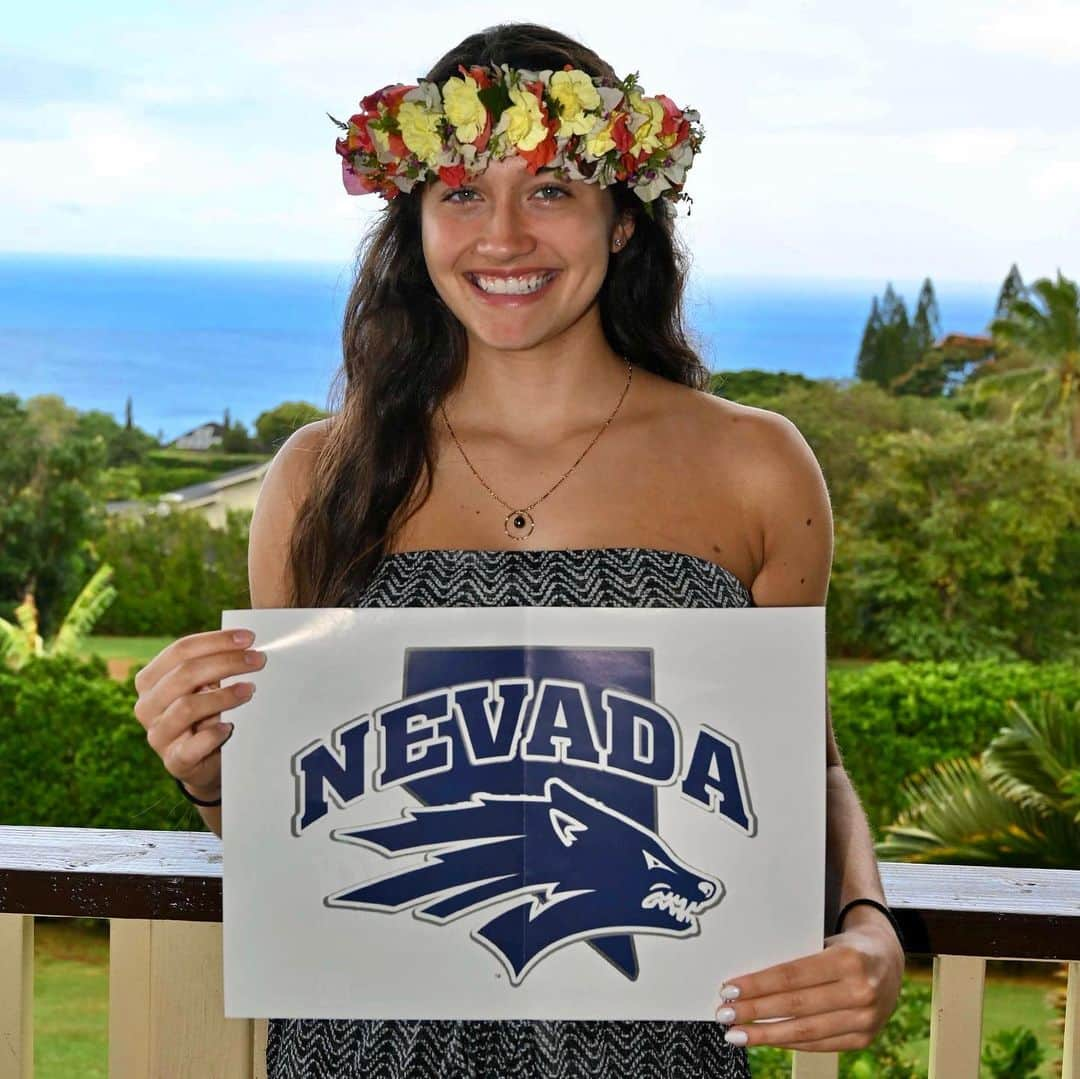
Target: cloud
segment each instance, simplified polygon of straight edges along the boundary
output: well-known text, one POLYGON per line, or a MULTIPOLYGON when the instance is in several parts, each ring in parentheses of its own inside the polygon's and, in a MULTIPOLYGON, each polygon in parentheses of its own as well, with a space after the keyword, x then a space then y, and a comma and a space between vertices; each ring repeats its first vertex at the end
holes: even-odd
POLYGON ((117 84, 116 77, 106 69, 67 62, 51 58, 46 55, 5 51, 0 54, 0 100, 8 109, 102 97, 114 92, 117 84))
MULTIPOLYGON (((686 185, 694 210, 680 225, 691 239, 697 266, 707 270, 878 276, 883 266, 915 277, 948 269, 962 277, 1000 276, 1014 257, 1051 264, 1061 259, 1063 233, 1076 216, 1080 148, 1070 67, 1057 61, 1080 44, 1076 4, 958 0, 934 7, 869 8, 848 0, 771 0, 769 5, 686 0, 678 14, 679 50, 656 49, 640 28, 656 9, 635 0, 602 0, 551 22, 605 55, 620 74, 639 71, 643 88, 699 110, 708 137, 686 185)), ((0 233, 12 247, 263 258, 349 259, 363 226, 383 205, 376 197, 349 198, 342 189, 329 113, 346 116, 362 95, 390 82, 413 80, 464 35, 507 20, 547 20, 521 0, 479 0, 457 14, 434 0, 419 0, 395 10, 391 25, 381 11, 338 0, 300 8, 280 0, 197 3, 198 15, 145 5, 119 17, 120 0, 104 0, 98 15, 67 17, 55 28, 42 8, 38 30, 0 60, 0 233)))

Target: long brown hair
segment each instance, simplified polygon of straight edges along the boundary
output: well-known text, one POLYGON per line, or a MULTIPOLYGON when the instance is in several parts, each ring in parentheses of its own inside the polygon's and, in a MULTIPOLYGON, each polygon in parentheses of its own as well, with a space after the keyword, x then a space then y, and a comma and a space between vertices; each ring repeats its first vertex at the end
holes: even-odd
MULTIPOLYGON (((465 328, 439 297, 427 272, 421 245, 419 186, 390 200, 358 248, 355 280, 346 304, 343 331, 343 362, 330 387, 332 421, 314 467, 311 486, 298 513, 291 538, 289 558, 293 606, 332 607, 368 581, 396 531, 429 496, 433 474, 432 423, 438 405, 464 375, 467 353, 465 328)), ((656 200, 654 216, 644 213, 642 201, 621 182, 607 188, 615 200, 616 216, 632 214, 635 228, 626 248, 611 263, 597 298, 604 334, 614 352, 667 379, 700 389, 707 384, 708 370, 687 340, 682 308, 689 258, 674 230, 674 211, 665 199, 656 200)), ((469 36, 438 60, 425 77, 441 84, 463 66, 502 64, 533 70, 558 70, 568 63, 594 76, 617 77, 612 68, 586 46, 546 26, 510 22, 469 36)))

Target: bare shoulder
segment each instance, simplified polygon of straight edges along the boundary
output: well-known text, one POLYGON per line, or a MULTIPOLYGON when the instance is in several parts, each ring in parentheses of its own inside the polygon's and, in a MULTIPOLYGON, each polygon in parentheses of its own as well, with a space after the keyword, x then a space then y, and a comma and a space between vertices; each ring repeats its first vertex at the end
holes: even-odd
POLYGON ((248 556, 249 589, 253 608, 281 607, 287 605, 289 591, 286 568, 293 527, 297 513, 308 492, 315 463, 329 436, 333 417, 307 424, 293 432, 276 453, 263 478, 250 526, 248 556))
POLYGON ((752 589, 758 606, 816 606, 825 604, 832 559, 833 527, 831 507, 824 476, 813 451, 795 423, 780 413, 731 401, 706 392, 683 389, 678 407, 695 439, 696 455, 710 473, 722 476, 753 533, 759 562, 752 589))

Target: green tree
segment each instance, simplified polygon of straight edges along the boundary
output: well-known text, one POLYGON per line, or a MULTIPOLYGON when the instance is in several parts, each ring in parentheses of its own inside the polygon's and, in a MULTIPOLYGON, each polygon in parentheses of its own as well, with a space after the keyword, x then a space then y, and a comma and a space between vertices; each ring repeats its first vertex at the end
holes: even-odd
POLYGON ((921 770, 902 785, 905 807, 875 848, 879 859, 908 862, 1053 868, 1075 868, 1080 862, 1080 701, 1068 710, 1057 696, 1046 694, 1027 707, 1010 700, 1011 719, 978 758, 954 758, 921 770))
POLYGON ((1005 431, 998 423, 951 418, 934 436, 920 430, 883 435, 861 447, 870 459, 866 475, 838 518, 830 622, 845 640, 861 642, 860 654, 907 659, 1044 658, 1077 651, 1078 569, 1074 566, 1080 520, 1080 467, 1044 452, 1042 425, 1031 420, 1005 431))
POLYGON ((215 528, 197 511, 175 510, 162 516, 150 512, 140 519, 112 518, 96 547, 102 558, 114 567, 118 596, 101 620, 99 632, 123 635, 182 635, 220 627, 220 611, 248 607, 247 550, 251 511, 228 510, 225 528, 215 528))
POLYGON ((940 315, 931 279, 927 277, 924 281, 918 298, 916 312, 912 321, 909 343, 910 354, 908 358, 908 369, 920 362, 925 354, 933 345, 941 334, 940 315))
POLYGON ((827 482, 835 513, 838 517, 845 514, 849 499, 866 480, 870 462, 869 444, 875 436, 888 432, 899 432, 917 428, 934 434, 950 421, 951 415, 941 404, 912 397, 896 397, 872 382, 839 383, 831 380, 786 381, 776 395, 750 398, 749 403, 780 413, 793 421, 809 443, 820 463, 827 482))
POLYGON ((1005 317, 1013 304, 1016 300, 1027 298, 1027 290, 1017 266, 1013 263, 1000 289, 995 308, 995 317, 1005 317))
MULTIPOLYGON (((899 395, 914 395, 926 397, 951 397, 993 357, 993 345, 990 340, 974 336, 954 335, 926 350, 917 364, 890 384, 890 391, 899 395)), ((962 405, 967 403, 959 398, 956 403, 962 405)))
POLYGON ((86 438, 102 437, 106 448, 106 466, 110 468, 127 467, 142 464, 151 450, 158 448, 158 440, 133 424, 128 424, 131 418, 131 398, 127 405, 127 417, 124 425, 119 424, 111 414, 98 410, 91 410, 78 414, 76 428, 86 438))
POLYGON ((991 325, 997 359, 992 370, 972 382, 975 397, 996 393, 1007 393, 1010 403, 1008 417, 1010 423, 1026 412, 1057 419, 1066 458, 1074 458, 1080 430, 1080 395, 1077 384, 1080 373, 1080 290, 1076 282, 1066 279, 1059 270, 1056 281, 1046 278, 1038 279, 1030 288, 1031 297, 1012 298, 1005 314, 994 319, 991 325))
POLYGON ((709 392, 726 399, 759 406, 793 386, 808 387, 815 385, 814 381, 799 373, 766 371, 758 369, 744 369, 732 371, 715 372, 710 376, 709 392))
POLYGON ((105 458, 104 440, 84 437, 54 401, 22 404, 15 394, 0 395, 0 443, 6 450, 0 457, 0 609, 11 612, 30 592, 35 600, 42 635, 48 635, 95 566, 91 543, 103 528, 104 511, 99 494, 100 475, 105 458), (33 413, 46 418, 39 426, 34 420, 33 413))
POLYGON ((856 374, 859 379, 876 382, 883 387, 888 387, 913 366, 921 356, 920 344, 924 336, 933 332, 931 324, 936 317, 936 302, 933 298, 932 286, 927 278, 921 294, 924 327, 913 324, 903 300, 888 283, 879 307, 876 296, 865 328, 856 364, 856 374))
POLYGON ((39 632, 38 614, 32 593, 27 593, 26 598, 15 610, 16 625, 0 617, 0 657, 11 669, 18 669, 25 665, 32 656, 51 658, 64 655, 75 655, 81 650, 92 628, 116 596, 116 590, 110 583, 113 571, 109 565, 102 565, 91 577, 65 615, 53 639, 47 645, 39 632))
POLYGON ((255 420, 255 428, 260 447, 269 452, 276 451, 285 440, 296 430, 309 423, 326 417, 326 413, 308 402, 296 401, 283 403, 270 410, 262 412, 255 420))
POLYGON ((884 325, 877 297, 875 296, 872 302, 871 310, 864 328, 856 363, 856 375, 859 379, 868 380, 874 379, 874 374, 877 364, 878 344, 884 325))

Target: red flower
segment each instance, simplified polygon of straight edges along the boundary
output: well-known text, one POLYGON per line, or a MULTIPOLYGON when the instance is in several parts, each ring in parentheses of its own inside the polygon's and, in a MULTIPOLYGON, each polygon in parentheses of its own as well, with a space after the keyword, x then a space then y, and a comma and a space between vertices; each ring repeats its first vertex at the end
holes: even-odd
POLYGON ((518 155, 524 158, 527 164, 527 169, 531 174, 535 175, 539 169, 548 164, 555 157, 557 150, 557 143, 554 135, 549 125, 547 137, 530 151, 517 150, 518 155))
POLYGON ((442 182, 452 188, 456 188, 462 185, 466 177, 466 170, 464 165, 459 164, 452 166, 440 166, 438 170, 439 178, 442 182))
POLYGON ((662 106, 664 113, 664 118, 661 130, 661 135, 668 135, 679 129, 682 118, 682 112, 671 99, 659 94, 654 97, 662 106))
POLYGON ((342 176, 344 187, 349 194, 365 194, 379 191, 382 185, 380 181, 374 178, 372 174, 367 174, 355 172, 348 158, 343 158, 342 165, 342 176))
POLYGON ((538 100, 539 108, 547 133, 545 138, 530 152, 517 148, 517 154, 525 159, 527 170, 533 175, 552 160, 557 152, 555 133, 556 124, 550 118, 547 107, 543 99, 543 83, 539 80, 531 82, 523 82, 522 86, 534 94, 538 100))
POLYGON ((628 117, 626 113, 619 113, 611 131, 611 137, 617 150, 624 154, 633 145, 634 137, 627 127, 628 117))
POLYGON ((485 125, 483 129, 472 143, 475 146, 478 153, 483 153, 486 149, 491 135, 492 127, 490 110, 485 109, 486 117, 485 125))
POLYGON ((361 151, 366 152, 374 152, 374 147, 368 127, 368 122, 371 117, 367 114, 358 114, 350 117, 347 139, 338 141, 345 143, 349 152, 361 151))
POLYGON ((481 89, 489 88, 494 82, 486 68, 479 66, 472 66, 467 69, 463 66, 459 64, 458 69, 463 76, 468 76, 473 78, 481 89))
POLYGON ((395 112, 401 100, 408 91, 416 88, 416 84, 391 84, 378 90, 364 98, 361 103, 365 111, 377 116, 379 104, 383 104, 388 111, 395 112))

